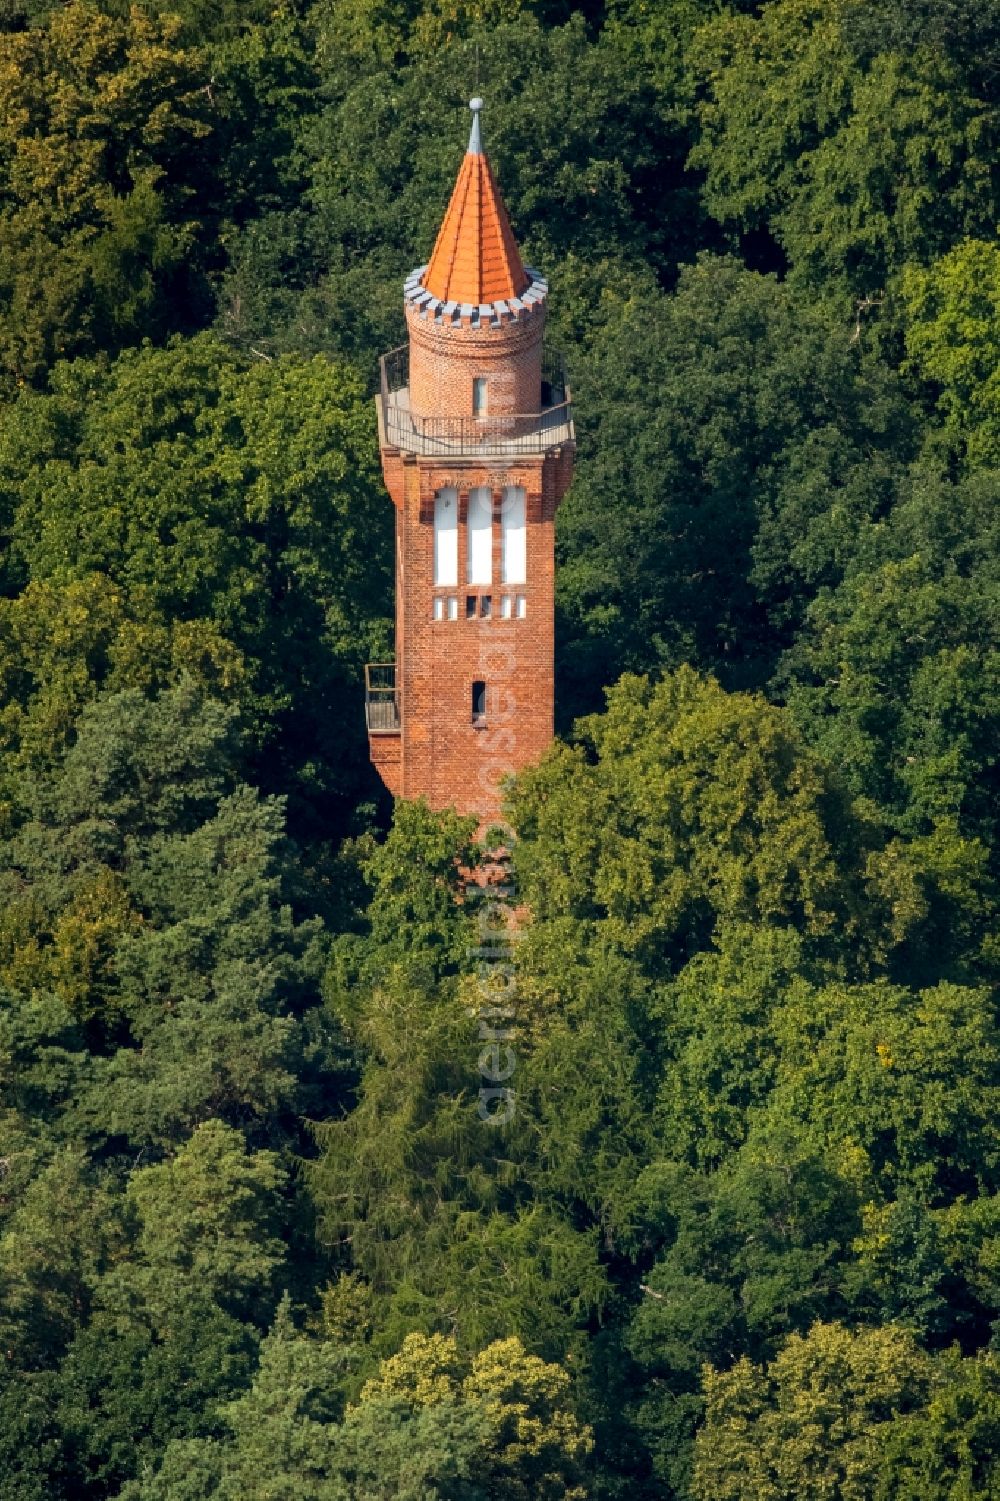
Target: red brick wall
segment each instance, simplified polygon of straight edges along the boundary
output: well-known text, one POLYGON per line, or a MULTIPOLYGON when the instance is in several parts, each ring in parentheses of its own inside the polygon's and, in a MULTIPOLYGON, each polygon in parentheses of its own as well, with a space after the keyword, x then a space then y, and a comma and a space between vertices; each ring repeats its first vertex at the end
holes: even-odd
POLYGON ((376 735, 371 737, 369 742, 372 762, 390 793, 395 797, 401 795, 402 787, 402 770, 401 737, 393 735, 376 735))
POLYGON ((444 468, 439 460, 404 460, 404 502, 398 517, 397 580, 397 675, 402 711, 402 776, 389 787, 407 798, 425 797, 434 808, 453 807, 486 820, 500 813, 502 778, 540 759, 553 735, 554 575, 553 527, 555 508, 568 480, 572 455, 535 456, 506 466, 486 467, 465 461, 444 468), (470 488, 486 484, 494 491, 494 583, 490 586, 465 587, 463 581, 467 552, 465 517, 470 488), (508 586, 500 585, 499 494, 505 484, 523 485, 527 494, 527 583, 508 586), (459 554, 459 587, 435 588, 433 581, 433 501, 436 490, 453 484, 460 493, 459 554), (474 679, 487 682, 487 721, 482 728, 472 723, 471 692, 474 679), (466 598, 490 593, 494 611, 489 619, 466 617, 466 598), (434 596, 458 598, 458 619, 433 619, 434 596), (526 600, 526 618, 503 619, 500 605, 504 595, 526 600))
POLYGON ((410 338, 410 409, 418 415, 452 417, 473 415, 473 379, 478 376, 487 378, 487 416, 537 412, 540 408, 542 345, 545 317, 542 303, 516 320, 497 327, 475 328, 437 323, 407 303, 406 312, 410 338))
MULTIPOLYGON (((383 470, 396 510, 396 662, 402 728, 400 737, 372 737, 373 759, 394 797, 426 798, 432 807, 476 814, 483 824, 500 815, 502 778, 538 761, 552 740, 554 712, 554 516, 572 476, 573 446, 510 460, 418 457, 383 445, 383 470), (466 587, 468 495, 479 485, 491 489, 494 503, 493 584, 466 587), (501 585, 500 504, 502 490, 509 485, 523 486, 526 496, 527 554, 526 584, 501 585), (433 575, 435 494, 447 486, 459 491, 459 585, 436 588, 433 575), (478 679, 487 683, 487 712, 482 727, 472 723, 472 683, 478 679), (466 599, 490 594, 492 616, 467 618, 466 599), (503 595, 525 597, 526 617, 503 618, 503 595), (434 620, 434 597, 457 600, 457 619, 434 620)), ((490 329, 435 325, 409 308, 411 408, 424 416, 471 416, 473 376, 484 375, 491 381, 488 415, 539 410, 544 307, 539 306, 523 319, 490 329)))

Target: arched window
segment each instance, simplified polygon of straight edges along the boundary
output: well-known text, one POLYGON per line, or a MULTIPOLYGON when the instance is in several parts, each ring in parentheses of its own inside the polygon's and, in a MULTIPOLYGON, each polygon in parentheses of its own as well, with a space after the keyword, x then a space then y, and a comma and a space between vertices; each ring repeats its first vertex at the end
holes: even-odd
POLYGON ((448 486, 439 491, 435 498, 434 513, 434 583, 438 586, 455 586, 458 582, 458 515, 457 490, 448 486))
POLYGON ((521 584, 526 582, 526 501, 524 488, 519 486, 507 486, 502 493, 501 516, 501 538, 502 582, 506 584, 521 584))
POLYGON ((467 523, 468 547, 468 570, 467 583, 477 585, 489 585, 492 581, 492 493, 488 487, 478 487, 470 490, 467 523))

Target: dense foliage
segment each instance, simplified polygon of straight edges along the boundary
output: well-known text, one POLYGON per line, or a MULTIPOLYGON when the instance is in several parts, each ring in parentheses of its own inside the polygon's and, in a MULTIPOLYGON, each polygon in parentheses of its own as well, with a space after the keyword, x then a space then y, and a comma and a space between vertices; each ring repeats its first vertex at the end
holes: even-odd
POLYGON ((1000 1497, 1000 1029, 996 1007, 1000 676, 1000 191, 996 171, 1000 10, 994 0, 290 0, 0 0, 0 1496, 16 1501, 973 1501, 1000 1497), (551 278, 553 333, 572 370, 579 439, 577 477, 559 515, 557 698, 562 738, 511 790, 506 895, 465 884, 477 854, 469 821, 386 800, 366 760, 360 667, 391 640, 391 509, 380 487, 371 399, 378 353, 402 340, 401 278, 427 253, 457 167, 477 72, 493 159, 525 254, 551 278), (477 1107, 483 1074, 508 1081, 517 1107, 489 1123, 477 1107))

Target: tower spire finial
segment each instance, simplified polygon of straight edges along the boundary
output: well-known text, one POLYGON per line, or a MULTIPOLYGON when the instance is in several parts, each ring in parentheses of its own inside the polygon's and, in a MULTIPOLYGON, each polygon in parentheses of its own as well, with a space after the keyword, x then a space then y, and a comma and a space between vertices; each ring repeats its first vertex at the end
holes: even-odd
POLYGON ((470 100, 469 107, 473 114, 473 119, 468 147, 468 152, 475 155, 482 155, 482 149, 479 114, 483 107, 483 99, 477 96, 470 100))

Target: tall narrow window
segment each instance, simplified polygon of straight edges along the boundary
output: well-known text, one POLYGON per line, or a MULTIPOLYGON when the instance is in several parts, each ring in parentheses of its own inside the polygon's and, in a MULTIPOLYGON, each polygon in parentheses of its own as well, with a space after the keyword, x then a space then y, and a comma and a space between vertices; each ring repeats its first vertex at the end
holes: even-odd
POLYGON ((487 411, 487 383, 486 378, 478 377, 473 379, 473 416, 484 416, 487 411))
POLYGON ((501 516, 501 536, 502 582, 506 584, 520 584, 526 582, 526 505, 524 488, 519 486, 507 486, 502 493, 501 516))
POLYGON ((486 487, 478 487, 471 490, 469 498, 467 528, 468 546, 468 570, 467 583, 477 585, 489 585, 492 581, 492 491, 486 487))
POLYGON ((438 586, 456 586, 458 581, 458 514, 457 491, 449 486, 439 491, 435 499, 434 512, 434 583, 438 586))
POLYGON ((484 681, 479 680, 472 682, 471 699, 471 709, 473 723, 484 723, 486 716, 486 685, 484 681))

